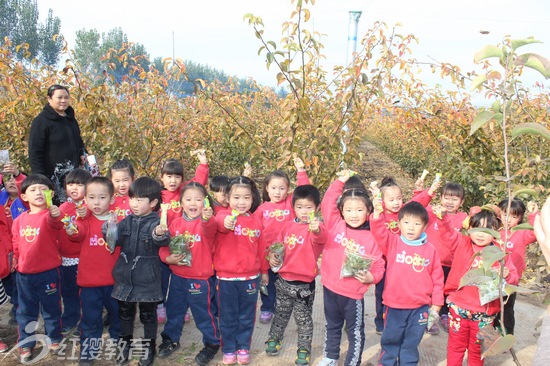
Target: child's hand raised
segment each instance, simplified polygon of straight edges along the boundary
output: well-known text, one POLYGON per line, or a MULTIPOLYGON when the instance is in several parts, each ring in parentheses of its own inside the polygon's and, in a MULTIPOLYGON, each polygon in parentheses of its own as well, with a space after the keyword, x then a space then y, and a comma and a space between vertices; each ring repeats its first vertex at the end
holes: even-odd
POLYGON ((52 205, 51 207, 50 205, 49 211, 50 215, 52 218, 56 218, 60 217, 61 213, 61 212, 58 206, 54 205, 52 205))
POLYGON ((352 175, 352 171, 348 169, 347 169, 337 172, 336 175, 338 176, 338 180, 339 180, 345 183, 346 182, 347 182, 352 175))
POLYGON ((181 266, 185 264, 181 263, 181 261, 185 258, 184 254, 171 254, 165 258, 166 263, 170 265, 176 265, 181 266))
POLYGON ((305 165, 302 159, 298 157, 297 157, 293 159, 294 165, 296 169, 298 172, 306 170, 305 169, 305 165))
POLYGON ((250 178, 252 175, 253 169, 251 165, 247 162, 246 162, 244 166, 246 166, 245 167, 242 174, 243 176, 248 177, 250 178))
POLYGON ((155 227, 154 231, 155 235, 160 237, 165 235, 168 231, 168 227, 166 225, 160 224, 159 225, 155 227))
POLYGON ((436 178, 432 184, 428 191, 428 193, 430 196, 434 196, 437 190, 441 187, 442 183, 441 179, 436 175, 436 178))
POLYGON ((3 168, 3 173, 6 174, 10 174, 14 176, 18 176, 20 172, 16 165, 12 162, 9 162, 5 164, 3 168))
POLYGON ((200 163, 203 164, 207 164, 208 162, 208 160, 206 156, 206 151, 203 149, 199 149, 201 150, 197 150, 197 154, 196 154, 198 158, 200 163))
POLYGON ((527 211, 530 213, 534 213, 538 212, 538 205, 537 203, 533 201, 529 201, 527 205, 527 211))
POLYGON ((378 218, 379 216, 383 211, 383 201, 380 192, 377 193, 377 194, 373 196, 373 201, 372 199, 374 209, 373 213, 375 214, 375 218, 378 218))
POLYGON ((234 230, 236 224, 237 218, 232 215, 227 215, 224 220, 224 226, 225 228, 230 230, 234 230))
POLYGON ((368 284, 373 283, 374 279, 374 278, 370 271, 364 272, 366 271, 360 271, 356 273, 354 277, 356 279, 360 282, 364 284, 368 284))
POLYGON ((83 206, 76 208, 76 213, 78 217, 85 218, 87 214, 87 207, 83 206))
POLYGON ((443 215, 446 211, 444 207, 441 205, 435 205, 433 206, 432 207, 432 212, 440 219, 442 219, 443 215))
POLYGON ((206 221, 208 221, 211 217, 212 219, 213 213, 213 209, 210 207, 204 207, 202 211, 202 219, 206 221))
POLYGON ((317 234, 320 232, 320 220, 315 216, 313 216, 308 225, 309 225, 308 229, 310 233, 311 232, 317 234))
POLYGON ((415 185, 415 191, 420 191, 424 190, 424 180, 420 178, 416 180, 415 185))

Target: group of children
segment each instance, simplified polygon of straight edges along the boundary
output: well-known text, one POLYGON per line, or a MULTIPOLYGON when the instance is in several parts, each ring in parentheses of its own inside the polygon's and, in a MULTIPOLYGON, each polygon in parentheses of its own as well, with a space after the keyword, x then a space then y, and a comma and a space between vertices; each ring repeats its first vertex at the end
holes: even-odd
MULTIPOLYGON (((364 296, 370 286, 386 278, 380 307, 384 308, 379 365, 418 364, 418 346, 426 329, 435 334, 438 324, 428 325, 437 313, 441 327, 449 333, 447 365, 461 365, 466 349, 470 365, 483 365, 477 334, 482 327, 491 325, 500 309, 498 299, 483 303, 477 286, 460 286, 460 279, 471 269, 483 267, 482 261, 473 255, 485 247, 502 245, 486 230, 471 230, 467 236, 459 233, 466 221, 469 227, 501 230, 502 239, 507 238, 504 274, 507 283, 517 284, 525 267, 525 247, 536 239, 529 229, 505 233, 501 223, 506 220, 508 230, 522 222, 526 209, 520 200, 500 202, 500 210, 472 210, 471 217, 459 211, 464 201, 464 188, 452 182, 441 186, 441 205, 429 205, 441 184, 438 179, 425 191, 420 180, 412 200, 404 205, 401 190, 392 178, 366 188, 354 173, 344 169, 323 195, 309 181, 302 161, 296 158, 297 186, 292 193, 289 176, 278 169, 265 178, 261 192, 247 174, 236 177, 218 176, 210 179, 210 194, 205 187, 208 182, 208 165, 204 151, 198 151, 199 165, 193 178, 186 183, 182 164, 173 158, 165 161, 161 170, 161 183, 147 176, 135 179, 133 166, 125 159, 114 162, 106 177, 94 176, 79 168, 68 174, 65 181, 68 200, 58 208, 47 199, 53 184, 41 174, 25 177, 12 165, 3 168, 14 177, 2 182, 11 200, 24 208, 13 222, 0 211, 0 278, 16 271, 18 340, 20 360, 25 363, 32 358, 34 328, 29 326, 41 311, 51 352, 59 352, 64 335, 80 332, 80 364, 91 364, 101 352, 104 307, 109 325, 109 341, 116 345, 116 362, 124 366, 141 349, 139 366, 151 366, 157 353, 157 313, 167 312, 157 356, 166 358, 179 348, 188 308, 203 337, 204 346, 195 357, 197 365, 207 365, 222 348, 224 365, 249 364, 258 295, 262 292, 261 322, 271 323, 265 351, 270 357, 280 353, 286 327, 293 312, 299 333, 295 365, 309 365, 312 346, 315 279, 321 273, 326 331, 322 366, 338 366, 342 329, 346 330, 349 346, 344 365, 360 365, 365 341, 364 296), (134 339, 134 322, 138 307, 144 334, 139 348, 134 339), (177 240, 185 242, 185 250, 173 250, 177 240)), ((503 327, 512 334, 514 294, 507 297, 503 327)), ((529 204, 531 222, 537 206, 529 204)))

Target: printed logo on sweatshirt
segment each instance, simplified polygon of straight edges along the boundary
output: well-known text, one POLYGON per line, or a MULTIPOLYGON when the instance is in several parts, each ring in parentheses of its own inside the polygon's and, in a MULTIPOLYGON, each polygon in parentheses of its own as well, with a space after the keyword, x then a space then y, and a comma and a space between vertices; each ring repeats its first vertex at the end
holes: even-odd
POLYGON ((300 235, 300 236, 297 237, 295 234, 290 235, 292 236, 285 236, 284 240, 284 244, 287 245, 288 249, 291 250, 298 244, 302 245, 304 242, 304 237, 300 235))
POLYGON ((400 230, 398 226, 398 222, 396 221, 392 221, 384 223, 389 231, 395 234, 399 234, 400 232, 400 230))
POLYGON ((193 282, 189 284, 190 286, 190 288, 189 293, 195 295, 201 294, 202 292, 201 288, 201 284, 199 283, 193 282))
POLYGON ((201 235, 198 234, 194 235, 190 233, 186 230, 185 232, 181 233, 178 231, 176 231, 176 236, 179 235, 183 235, 187 237, 189 241, 189 248, 193 248, 195 244, 201 242, 201 235))
POLYGON ((413 256, 407 254, 406 251, 401 251, 403 252, 396 255, 396 262, 403 264, 411 265, 414 271, 419 273, 423 271, 425 267, 429 266, 431 262, 428 258, 423 258, 415 252, 413 256))
POLYGON ((103 246, 108 249, 107 245, 106 247, 106 242, 104 238, 102 237, 98 237, 98 235, 93 235, 95 236, 90 237, 89 245, 93 247, 94 246, 103 246))
POLYGON ((28 225, 27 224, 26 228, 21 228, 20 231, 20 236, 25 238, 26 241, 30 243, 34 241, 39 234, 40 230, 40 228, 34 228, 28 225))
POLYGON ((108 211, 111 213, 116 213, 117 216, 119 221, 123 219, 127 216, 131 214, 131 210, 129 209, 123 209, 119 207, 116 207, 115 209, 108 211))
POLYGON ((250 242, 254 242, 255 238, 261 237, 260 236, 260 232, 262 232, 258 229, 253 229, 244 227, 244 229, 240 224, 235 226, 234 231, 234 235, 239 236, 246 236, 249 238, 250 242))
POLYGON ((419 314, 418 324, 422 326, 426 326, 428 322, 428 318, 429 316, 428 312, 423 312, 419 314))
POLYGON ((334 241, 339 244, 343 246, 349 251, 353 252, 358 253, 363 256, 367 254, 365 251, 365 247, 358 243, 353 240, 355 239, 349 239, 345 237, 345 232, 338 234, 335 237, 334 241))
POLYGON ((514 249, 514 243, 510 241, 506 243, 506 248, 512 249, 513 247, 514 249))
POLYGON ((172 200, 168 203, 170 203, 172 211, 174 211, 176 213, 180 213, 181 211, 181 203, 179 201, 175 200, 172 200))
POLYGON ((265 210, 263 214, 264 219, 271 219, 275 218, 278 221, 284 221, 286 217, 290 215, 290 210, 288 209, 283 210, 279 209, 272 210, 274 211, 265 210))
POLYGON ((51 295, 56 293, 57 291, 57 284, 55 283, 49 283, 51 284, 46 284, 46 288, 45 291, 46 295, 51 295))

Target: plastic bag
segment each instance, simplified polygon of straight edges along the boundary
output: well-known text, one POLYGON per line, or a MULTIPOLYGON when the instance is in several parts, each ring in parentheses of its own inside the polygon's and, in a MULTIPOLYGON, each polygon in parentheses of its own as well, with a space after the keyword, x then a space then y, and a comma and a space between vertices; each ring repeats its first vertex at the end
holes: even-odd
POLYGON ((107 227, 106 238, 108 249, 109 250, 111 254, 115 251, 116 243, 118 239, 118 225, 117 214, 115 213, 111 213, 111 217, 109 219, 107 223, 107 227))
POLYGON ((0 150, 0 169, 3 169, 4 165, 10 162, 9 154, 9 150, 0 150))
POLYGON ((188 235, 177 235, 171 239, 169 246, 170 252, 172 254, 180 255, 184 255, 183 259, 179 263, 190 267, 192 264, 192 255, 191 251, 189 247, 189 239, 188 235))
POLYGON ((350 277, 354 277, 358 273, 362 271, 365 272, 369 271, 373 262, 375 259, 375 257, 365 255, 365 256, 360 255, 359 253, 350 251, 346 249, 344 252, 343 261, 341 269, 340 278, 350 277))
MULTIPOLYGON (((484 305, 499 298, 499 292, 498 285, 499 281, 498 277, 490 281, 477 285, 479 291, 480 305, 484 305)), ((505 281, 503 281, 503 293, 504 289, 505 281)))
POLYGON ((429 330, 437 323, 440 317, 438 312, 431 308, 429 310, 428 320, 426 329, 429 330))
POLYGON ((275 273, 277 273, 283 265, 283 261, 285 256, 285 248, 284 243, 280 242, 274 242, 269 248, 269 252, 274 254, 277 259, 281 261, 281 265, 274 267, 272 265, 271 270, 275 273))

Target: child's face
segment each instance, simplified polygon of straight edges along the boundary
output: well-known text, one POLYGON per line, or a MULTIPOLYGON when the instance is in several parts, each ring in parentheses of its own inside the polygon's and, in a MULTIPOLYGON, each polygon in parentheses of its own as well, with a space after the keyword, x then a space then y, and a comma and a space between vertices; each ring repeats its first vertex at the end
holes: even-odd
POLYGON ((87 186, 85 198, 87 206, 92 212, 94 214, 99 216, 103 215, 107 213, 110 205, 114 203, 114 198, 110 195, 108 187, 102 184, 96 183, 92 183, 87 186))
POLYGON ((401 234, 409 241, 415 240, 419 238, 426 228, 426 224, 418 217, 410 215, 405 215, 399 222, 399 226, 401 234))
POLYGON ((271 179, 267 186, 267 191, 270 198, 271 202, 278 203, 286 199, 288 193, 289 187, 286 180, 283 178, 276 178, 271 179))
POLYGON ((249 187, 243 186, 234 186, 229 194, 228 200, 230 208, 235 210, 239 212, 239 214, 243 214, 247 213, 250 209, 252 205, 253 201, 253 196, 251 191, 249 187))
POLYGON ((521 223, 522 219, 522 216, 518 215, 510 214, 512 215, 507 215, 506 212, 503 211, 501 215, 501 221, 504 222, 507 220, 508 224, 508 228, 512 228, 516 226, 521 223))
POLYGON ((480 232, 470 233, 470 237, 473 243, 477 245, 477 246, 484 247, 491 244, 494 240, 493 236, 487 233, 480 232))
POLYGON ((204 200, 205 196, 201 190, 193 188, 189 189, 186 189, 182 196, 181 205, 186 215, 190 218, 195 218, 201 215, 204 205, 204 200))
POLYGON ((392 213, 396 213, 400 210, 403 205, 403 201, 401 189, 396 186, 387 187, 383 188, 383 194, 382 192, 384 206, 388 212, 392 213))
POLYGON ((180 175, 170 174, 164 174, 161 176, 161 180, 164 186, 164 188, 171 192, 177 191, 176 190, 181 186, 183 179, 184 178, 180 175))
POLYGON ((118 170, 112 171, 112 177, 111 179, 115 189, 115 193, 120 196, 124 196, 128 195, 129 189, 131 184, 133 180, 131 176, 128 171, 124 169, 125 170, 118 170))
POLYGON ((360 199, 350 198, 345 200, 342 207, 342 215, 344 220, 350 227, 355 228, 359 227, 364 224, 367 219, 369 213, 366 205, 364 201, 360 199))
POLYGON ((219 191, 217 192, 212 192, 212 194, 215 200, 222 206, 226 207, 228 206, 228 202, 227 195, 225 192, 221 192, 219 191))
MULTIPOLYGON (((28 202, 31 207, 46 208, 46 200, 45 196, 43 192, 50 189, 47 185, 41 184, 33 184, 28 187, 25 192, 21 196, 24 201, 28 202)), ((52 198, 54 193, 52 191, 52 198)))
POLYGON ((309 199, 296 199, 293 207, 297 218, 301 223, 309 223, 310 219, 309 215, 311 212, 316 211, 317 207, 313 201, 309 199))
POLYGON ((441 197, 441 205, 445 208, 446 212, 450 214, 454 214, 458 212, 464 201, 464 199, 459 198, 461 197, 445 194, 444 193, 441 197))
POLYGON ((14 178, 13 177, 8 180, 4 180, 3 182, 6 190, 11 197, 18 196, 19 192, 14 178))
POLYGON ((66 190, 67 196, 71 198, 74 202, 79 201, 83 199, 85 195, 85 186, 84 184, 76 183, 70 183, 66 185, 66 190))
POLYGON ((151 213, 157 204, 158 200, 156 199, 150 201, 149 198, 143 197, 131 197, 130 200, 130 208, 133 214, 137 216, 143 216, 151 213))

